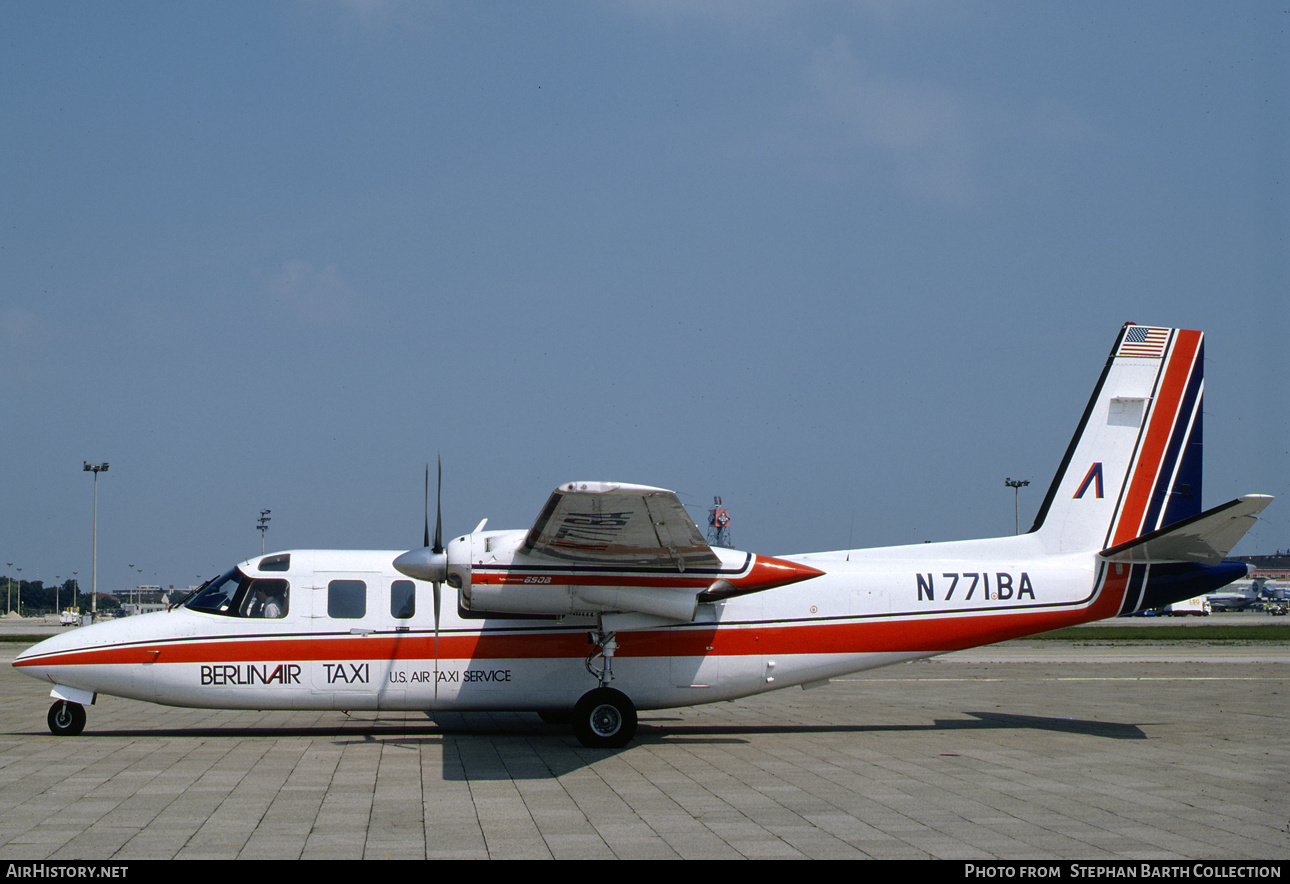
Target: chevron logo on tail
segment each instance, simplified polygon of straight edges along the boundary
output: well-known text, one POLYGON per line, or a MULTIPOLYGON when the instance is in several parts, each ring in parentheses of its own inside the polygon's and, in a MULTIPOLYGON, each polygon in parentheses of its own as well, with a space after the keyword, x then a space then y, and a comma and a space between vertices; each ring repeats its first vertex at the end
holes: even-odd
POLYGON ((1103 489, 1102 466, 1102 462, 1095 462, 1090 468, 1084 479, 1075 494, 1074 499, 1081 499, 1091 485, 1094 485, 1094 494, 1095 498, 1100 499, 1104 497, 1103 489))

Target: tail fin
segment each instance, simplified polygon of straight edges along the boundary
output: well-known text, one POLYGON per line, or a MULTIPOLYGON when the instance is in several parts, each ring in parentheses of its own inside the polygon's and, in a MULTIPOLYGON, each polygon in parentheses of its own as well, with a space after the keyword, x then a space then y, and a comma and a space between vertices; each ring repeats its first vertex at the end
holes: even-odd
POLYGON ((1197 331, 1140 326, 1129 323, 1122 328, 1076 432, 1030 531, 1040 533, 1053 552, 1098 551, 1122 544, 1166 526, 1200 514, 1203 371, 1203 334, 1197 331))

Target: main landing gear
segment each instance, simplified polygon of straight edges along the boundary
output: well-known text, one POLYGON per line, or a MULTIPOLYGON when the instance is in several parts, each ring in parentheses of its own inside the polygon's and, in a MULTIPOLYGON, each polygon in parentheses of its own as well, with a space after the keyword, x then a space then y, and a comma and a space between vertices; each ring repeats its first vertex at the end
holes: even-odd
POLYGON ((591 690, 583 695, 575 706, 572 725, 574 734, 584 746, 591 748, 622 748, 633 738, 637 728, 637 714, 633 703, 625 694, 612 688, 602 687, 591 690))
POLYGON ((59 700, 51 706, 47 718, 48 727, 55 736, 74 736, 81 733, 86 723, 86 713, 84 707, 80 704, 64 700, 59 700))
POLYGON ((583 695, 574 707, 572 721, 574 734, 584 746, 591 748, 622 748, 635 736, 638 722, 635 706, 625 694, 607 686, 612 677, 612 659, 617 647, 614 633, 599 629, 593 636, 595 646, 586 661, 587 670, 599 680, 599 686, 583 695), (603 660, 603 668, 597 668, 595 662, 598 657, 603 660))

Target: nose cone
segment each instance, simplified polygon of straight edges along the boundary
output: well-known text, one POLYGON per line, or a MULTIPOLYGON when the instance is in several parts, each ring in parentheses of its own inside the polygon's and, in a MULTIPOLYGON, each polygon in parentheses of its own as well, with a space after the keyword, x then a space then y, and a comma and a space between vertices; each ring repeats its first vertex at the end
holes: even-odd
POLYGON ((448 560, 446 553, 436 551, 428 547, 408 551, 397 557, 393 562, 395 569, 406 576, 416 579, 431 582, 442 582, 446 581, 448 560))
POLYGON ((36 675, 29 670, 36 662, 81 649, 83 645, 82 636, 76 634, 84 630, 73 630, 48 638, 19 653, 11 665, 26 674, 36 675))
POLYGON ((37 650, 45 642, 41 642, 19 653, 11 664, 15 667, 21 667, 25 665, 37 650))
POLYGON ((12 663, 17 670, 39 678, 46 672, 60 667, 105 664, 154 662, 155 657, 148 655, 145 649, 153 643, 173 636, 178 613, 158 612, 116 620, 102 622, 55 635, 22 652, 12 663))
POLYGON ((27 676, 56 685, 72 685, 90 690, 96 689, 84 679, 85 664, 100 646, 96 639, 102 634, 102 628, 106 623, 72 630, 53 636, 23 651, 13 661, 14 670, 27 676))

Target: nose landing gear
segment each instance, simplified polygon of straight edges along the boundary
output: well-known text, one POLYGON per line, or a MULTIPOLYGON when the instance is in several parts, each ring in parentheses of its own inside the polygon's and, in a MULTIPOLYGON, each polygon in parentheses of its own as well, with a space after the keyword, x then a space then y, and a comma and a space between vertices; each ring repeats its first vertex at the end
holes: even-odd
POLYGON ((55 736, 74 736, 81 733, 86 723, 86 713, 84 707, 80 704, 64 700, 59 700, 52 705, 47 716, 48 727, 55 736))

